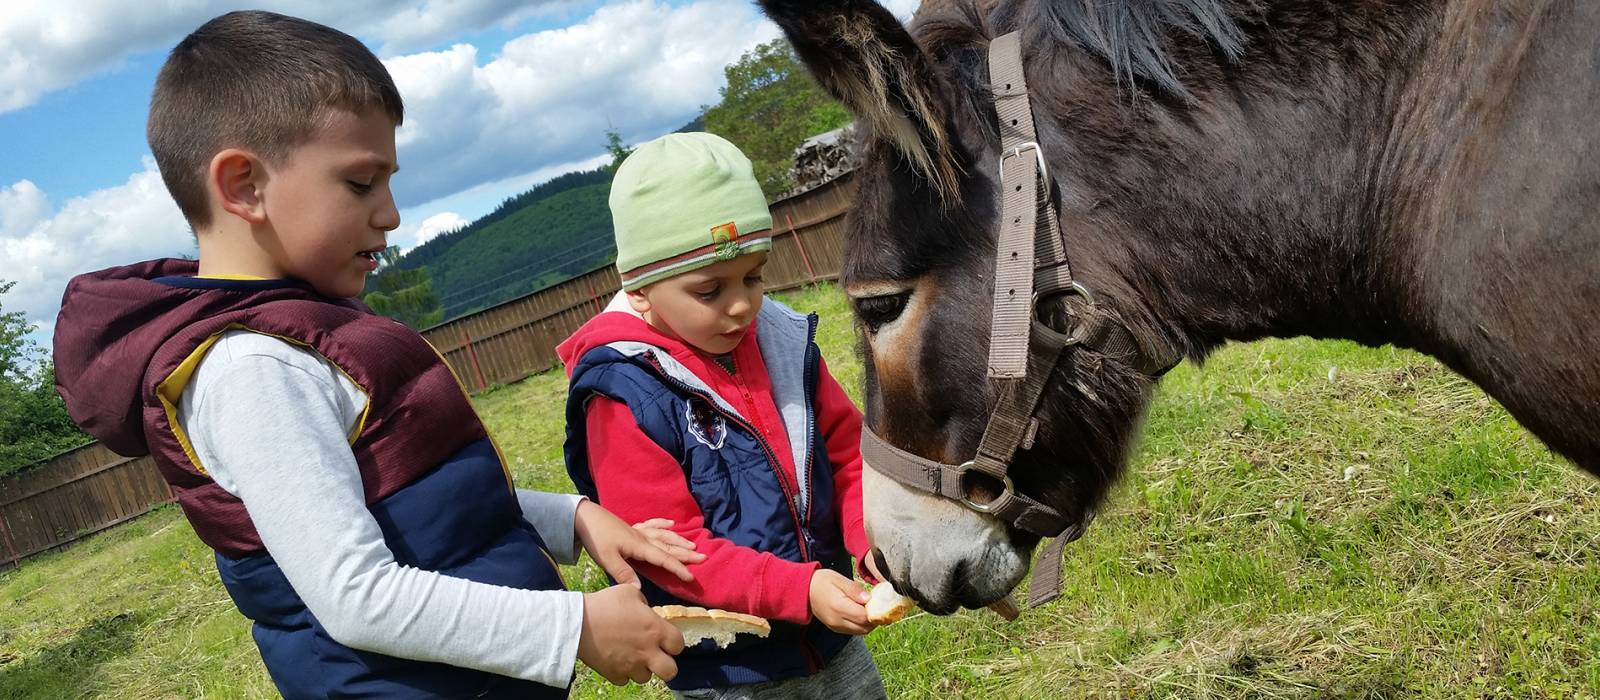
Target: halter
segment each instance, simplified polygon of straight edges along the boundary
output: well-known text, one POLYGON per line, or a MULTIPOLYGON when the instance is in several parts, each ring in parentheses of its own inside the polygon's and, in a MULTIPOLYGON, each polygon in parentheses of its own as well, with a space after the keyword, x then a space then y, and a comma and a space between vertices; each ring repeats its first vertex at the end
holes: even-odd
POLYGON ((1001 149, 999 168, 1002 197, 1001 229, 997 246, 988 374, 998 397, 974 458, 960 464, 939 463, 898 449, 864 426, 861 446, 864 464, 912 489, 957 501, 970 509, 999 519, 1025 531, 1053 540, 1044 550, 1034 572, 1028 599, 1031 608, 1059 596, 1063 546, 1081 536, 1094 515, 1092 511, 1076 520, 1016 490, 1008 471, 1017 451, 1031 449, 1040 422, 1036 415, 1043 390, 1063 353, 1080 345, 1157 377, 1182 359, 1171 347, 1148 348, 1109 310, 1098 307, 1090 290, 1072 279, 1043 152, 1037 140, 1022 63, 1020 35, 1014 32, 992 40, 989 51, 991 88, 1000 125, 1001 149), (1045 302, 1060 298, 1075 304, 1072 316, 1077 325, 1064 334, 1041 320, 1037 312, 1045 302), (998 497, 981 502, 971 497, 974 473, 1003 486, 998 497))

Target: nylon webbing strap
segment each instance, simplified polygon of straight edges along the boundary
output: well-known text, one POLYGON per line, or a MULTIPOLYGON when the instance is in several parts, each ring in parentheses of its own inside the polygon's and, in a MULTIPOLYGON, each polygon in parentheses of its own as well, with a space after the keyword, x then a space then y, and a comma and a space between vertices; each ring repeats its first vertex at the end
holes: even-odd
POLYGON ((1030 583, 1027 601, 1028 607, 1036 607, 1059 597, 1062 589, 1062 561, 1065 546, 1081 538, 1094 519, 1095 513, 1092 509, 1083 515, 1079 521, 1073 524, 1043 547, 1035 561, 1030 583))
MULTIPOLYGON (((861 450, 864 463, 874 471, 889 477, 915 490, 962 502, 967 497, 961 482, 964 466, 950 465, 923 458, 890 445, 871 430, 863 428, 861 450)), ((1059 511, 1012 489, 1008 489, 986 506, 992 515, 1025 531, 1044 537, 1054 536, 1068 527, 1067 520, 1059 511)))
POLYGON ((1023 146, 1035 141, 1034 126, 1022 69, 1019 34, 1013 33, 994 39, 990 51, 991 85, 1001 129, 1001 150, 1000 172, 1002 196, 1002 215, 997 251, 988 375, 993 378, 1020 379, 1026 372, 1034 287, 1035 248, 1039 214, 1037 194, 1042 179, 1039 171, 1042 160, 1036 142, 1029 149, 1023 146))
POLYGON ((916 490, 951 499, 960 500, 964 495, 961 489, 959 471, 956 467, 923 458, 890 445, 872 431, 864 427, 862 434, 861 451, 863 462, 873 470, 916 490))

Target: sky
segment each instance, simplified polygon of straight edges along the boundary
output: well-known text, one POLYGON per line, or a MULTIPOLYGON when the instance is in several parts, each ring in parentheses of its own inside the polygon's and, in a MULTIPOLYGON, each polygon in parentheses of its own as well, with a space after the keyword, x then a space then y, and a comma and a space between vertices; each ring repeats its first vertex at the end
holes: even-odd
MULTIPOLYGON (((392 183, 403 222, 388 238, 405 249, 489 212, 503 200, 557 175, 605 163, 605 131, 615 128, 628 143, 639 143, 682 126, 719 99, 724 67, 753 46, 780 36, 751 0, 261 0, 251 3, 222 0, 5 0, 0 3, 0 280, 17 283, 0 301, 7 311, 22 311, 37 328, 33 338, 46 348, 65 284, 75 274, 157 257, 194 254, 192 234, 165 190, 144 138, 150 90, 167 50, 207 19, 234 9, 265 9, 325 23, 358 37, 384 61, 405 101, 407 119, 396 135, 401 171, 392 183)), ((882 3, 907 20, 920 0, 888 0, 882 3)))

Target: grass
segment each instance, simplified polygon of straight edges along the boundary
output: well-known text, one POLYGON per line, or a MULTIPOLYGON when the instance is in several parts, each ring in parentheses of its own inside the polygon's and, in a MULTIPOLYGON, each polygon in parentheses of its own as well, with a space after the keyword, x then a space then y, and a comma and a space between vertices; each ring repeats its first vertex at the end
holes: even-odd
MULTIPOLYGON (((1132 468, 1088 536, 1068 548, 1063 598, 1007 624, 989 613, 963 613, 945 619, 919 613, 868 638, 893 697, 1386 698, 1600 698, 1600 484, 1550 453, 1474 387, 1420 355, 1341 343, 1291 339, 1224 348, 1204 368, 1182 366, 1164 381, 1132 468)), ((171 508, 0 575, 0 695, 6 698, 131 697, 260 697, 272 694, 243 620, 230 606, 205 548, 171 508)), ((561 465, 563 378, 554 372, 485 393, 476 401, 523 486, 570 491, 561 465)), ((791 305, 823 314, 821 345, 840 381, 853 391, 860 383, 844 301, 830 286, 784 296, 791 305)), ((666 697, 660 686, 614 688, 582 670, 574 697, 666 697)), ((603 580, 587 563, 568 571, 569 583, 592 590, 603 580)))

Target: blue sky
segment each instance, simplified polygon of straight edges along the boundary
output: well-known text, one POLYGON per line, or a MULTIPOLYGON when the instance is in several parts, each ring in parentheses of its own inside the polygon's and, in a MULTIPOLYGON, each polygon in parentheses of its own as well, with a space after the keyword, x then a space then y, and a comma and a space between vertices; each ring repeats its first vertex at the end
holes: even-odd
MULTIPOLYGON (((167 49, 206 19, 242 6, 273 10, 322 22, 356 35, 383 58, 407 103, 407 120, 397 134, 402 171, 394 185, 403 220, 390 242, 406 247, 487 213, 501 201, 553 176, 602 162, 605 130, 614 127, 635 144, 676 128, 718 99, 723 67, 753 46, 779 34, 749 0, 313 0, 193 0, 183 3, 136 3, 123 0, 6 0, 0 8, 0 279, 19 283, 0 302, 38 324, 37 339, 47 342, 62 291, 72 275, 117 264, 192 251, 190 233, 163 190, 143 137, 150 89, 167 49)), ((917 0, 884 3, 906 18, 917 0)))

